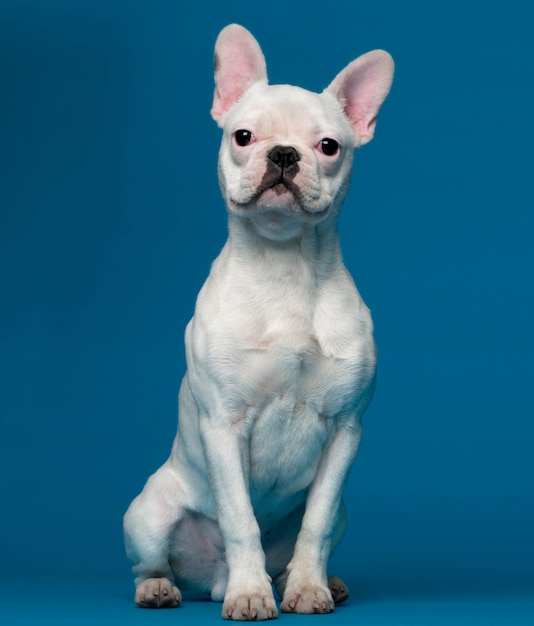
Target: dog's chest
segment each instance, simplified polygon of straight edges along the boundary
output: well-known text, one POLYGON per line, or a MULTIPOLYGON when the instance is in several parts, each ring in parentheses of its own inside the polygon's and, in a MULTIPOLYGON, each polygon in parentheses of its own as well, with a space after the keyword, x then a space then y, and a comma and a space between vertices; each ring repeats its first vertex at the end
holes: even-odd
POLYGON ((346 271, 340 270, 334 280, 317 285, 307 278, 311 273, 308 267, 293 263, 289 271, 277 275, 275 280, 262 275, 252 284, 249 275, 239 274, 240 267, 226 273, 215 271, 200 295, 194 320, 190 330, 192 371, 203 399, 218 398, 213 410, 216 415, 226 415, 247 442, 251 491, 254 501, 268 507, 273 497, 277 502, 307 488, 311 484, 326 445, 341 422, 357 419, 354 410, 359 398, 372 379, 374 368, 374 348, 370 315, 346 271))
POLYGON ((246 417, 248 421, 250 482, 255 506, 268 506, 307 488, 312 482, 325 449, 340 421, 346 419, 358 394, 358 373, 357 358, 349 359, 325 353, 318 330, 309 325, 307 319, 293 319, 294 326, 285 317, 285 325, 278 325, 274 319, 269 332, 262 336, 257 349, 248 351, 243 379, 253 381, 252 387, 242 386, 246 391, 246 417))
POLYGON ((366 383, 365 370, 374 368, 374 347, 371 318, 346 270, 341 269, 330 282, 315 283, 310 268, 297 257, 287 270, 269 278, 268 267, 252 279, 250 273, 240 272, 243 266, 227 268, 225 272, 214 271, 200 295, 189 338, 192 349, 191 361, 205 380, 211 379, 219 390, 221 403, 226 406, 245 407, 246 421, 259 429, 262 422, 269 421, 269 430, 274 431, 279 423, 295 422, 311 423, 310 415, 315 415, 321 424, 348 408, 366 383))
POLYGON ((309 342, 298 347, 276 344, 258 354, 255 367, 264 371, 263 383, 256 388, 256 402, 249 405, 247 412, 249 423, 250 481, 260 500, 268 494, 283 496, 305 489, 312 481, 324 448, 336 427, 336 387, 342 377, 341 369, 330 359, 325 357, 314 340, 310 338, 309 342), (339 370, 340 377, 335 375, 334 370, 339 370))

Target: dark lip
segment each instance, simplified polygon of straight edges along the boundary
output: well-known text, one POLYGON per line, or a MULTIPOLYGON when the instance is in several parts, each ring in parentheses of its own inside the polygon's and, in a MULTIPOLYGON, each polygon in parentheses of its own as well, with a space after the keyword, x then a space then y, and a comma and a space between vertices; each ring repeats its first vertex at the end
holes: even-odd
POLYGON ((269 181, 268 181, 258 189, 257 193, 254 196, 251 201, 256 201, 266 190, 273 189, 279 185, 283 185, 293 196, 299 205, 301 209, 305 210, 303 203, 302 195, 299 188, 296 185, 286 178, 281 176, 269 181))

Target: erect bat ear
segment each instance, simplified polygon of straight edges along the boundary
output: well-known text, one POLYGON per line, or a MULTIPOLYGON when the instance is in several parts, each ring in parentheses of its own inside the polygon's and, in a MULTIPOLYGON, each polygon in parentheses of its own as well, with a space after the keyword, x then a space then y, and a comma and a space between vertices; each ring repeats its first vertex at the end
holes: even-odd
POLYGON ((223 125, 229 111, 235 102, 256 82, 267 82, 266 62, 260 47, 254 37, 244 28, 236 24, 231 24, 223 29, 216 40, 214 64, 215 68, 215 88, 213 104, 211 111, 212 116, 219 126, 223 125))
POLYGON ((374 50, 359 57, 342 70, 325 90, 337 98, 350 122, 352 127, 355 141, 357 147, 366 143, 373 138, 378 112, 390 89, 393 77, 394 65, 392 57, 386 52, 382 50, 374 50))

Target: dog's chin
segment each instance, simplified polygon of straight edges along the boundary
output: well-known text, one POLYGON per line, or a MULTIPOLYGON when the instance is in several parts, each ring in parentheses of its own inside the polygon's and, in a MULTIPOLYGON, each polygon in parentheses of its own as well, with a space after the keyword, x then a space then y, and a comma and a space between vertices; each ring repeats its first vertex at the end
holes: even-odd
POLYGON ((259 194, 252 202, 257 211, 278 211, 282 213, 292 214, 301 212, 303 208, 298 197, 283 184, 279 184, 265 190, 259 194))
POLYGON ((311 212, 301 207, 297 201, 286 204, 266 202, 261 198, 253 203, 248 204, 246 209, 243 209, 243 205, 235 212, 248 219, 259 235, 264 238, 272 241, 283 242, 293 240, 302 236, 304 229, 313 226, 324 219, 329 212, 329 208, 319 212, 311 212))

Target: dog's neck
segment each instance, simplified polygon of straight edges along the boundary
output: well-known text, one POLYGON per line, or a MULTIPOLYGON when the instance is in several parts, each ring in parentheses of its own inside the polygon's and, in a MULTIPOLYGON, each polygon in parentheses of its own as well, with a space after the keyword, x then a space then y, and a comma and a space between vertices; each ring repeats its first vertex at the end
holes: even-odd
POLYGON ((296 235, 288 238, 272 238, 264 236, 250 218, 229 213, 229 235, 227 245, 227 252, 235 256, 241 266, 252 272, 256 269, 261 274, 269 273, 271 278, 279 273, 281 277, 305 266, 314 274, 317 280, 327 279, 342 267, 337 226, 337 217, 333 214, 317 224, 302 223, 296 235))

